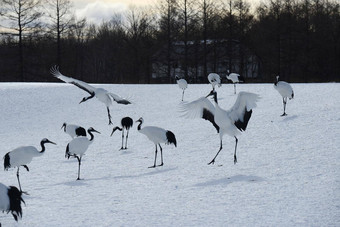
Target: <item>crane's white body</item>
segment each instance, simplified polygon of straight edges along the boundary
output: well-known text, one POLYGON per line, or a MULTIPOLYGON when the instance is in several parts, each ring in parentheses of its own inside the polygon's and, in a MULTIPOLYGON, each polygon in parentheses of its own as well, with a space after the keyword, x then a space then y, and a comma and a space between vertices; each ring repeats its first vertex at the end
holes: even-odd
POLYGON ((22 146, 13 150, 8 153, 10 158, 10 166, 13 167, 19 167, 23 165, 26 165, 30 163, 34 157, 36 157, 40 156, 44 154, 44 152, 39 152, 37 148, 33 146, 22 146))
POLYGON ((227 79, 232 81, 234 83, 238 83, 243 81, 239 79, 240 77, 240 75, 236 73, 231 73, 225 77, 227 78, 227 79))
POLYGON ((274 83, 274 87, 279 93, 282 97, 283 98, 287 98, 291 99, 293 98, 293 94, 294 94, 292 86, 288 83, 284 81, 278 81, 275 86, 275 84, 274 83))
POLYGON ((82 129, 85 131, 85 135, 82 136, 86 136, 86 132, 84 128, 78 125, 70 124, 68 124, 64 123, 65 127, 64 129, 65 133, 66 133, 71 136, 72 139, 79 136, 80 135, 77 135, 76 131, 81 128, 82 129))
POLYGON ((139 132, 147 136, 147 138, 151 141, 156 145, 160 143, 165 143, 167 142, 166 131, 168 131, 164 129, 159 127, 153 126, 145 126, 139 130, 139 132))
POLYGON ((256 103, 260 97, 256 94, 245 92, 240 92, 235 103, 229 110, 225 110, 220 107, 217 102, 217 95, 215 91, 212 91, 207 97, 203 97, 191 102, 183 104, 182 109, 185 116, 192 118, 200 117, 210 121, 215 127, 219 133, 221 144, 220 149, 215 157, 209 164, 213 163, 216 157, 222 148, 222 143, 223 135, 226 134, 230 136, 235 137, 236 141, 235 151, 234 158, 234 163, 236 163, 236 155, 237 137, 240 133, 246 129, 249 119, 251 115, 252 109, 256 107, 256 103), (215 106, 206 98, 215 93, 215 106))
POLYGON ((69 145, 69 152, 67 152, 71 155, 77 155, 80 157, 82 157, 89 147, 92 144, 93 140, 91 141, 86 137, 80 136, 82 137, 77 137, 73 139, 73 140, 69 142, 68 147, 69 145))
POLYGON ((208 80, 211 85, 212 85, 214 91, 216 84, 219 87, 221 87, 221 80, 220 76, 216 73, 210 73, 208 76, 208 80))

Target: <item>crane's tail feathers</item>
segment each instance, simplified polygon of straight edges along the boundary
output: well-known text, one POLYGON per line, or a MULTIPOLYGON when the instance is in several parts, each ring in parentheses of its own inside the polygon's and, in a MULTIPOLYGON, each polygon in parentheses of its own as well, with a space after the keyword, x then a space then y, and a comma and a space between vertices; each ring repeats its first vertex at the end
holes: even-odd
POLYGON ((111 93, 109 93, 110 97, 116 102, 119 104, 127 105, 132 103, 127 99, 121 97, 115 94, 111 93))
POLYGON ((22 213, 21 202, 25 203, 22 197, 22 192, 18 190, 19 189, 14 186, 10 186, 8 189, 8 195, 10 203, 9 210, 13 216, 16 221, 18 221, 18 217, 20 218, 22 217, 22 213))
POLYGON ((176 147, 177 147, 177 143, 174 133, 170 131, 167 131, 166 134, 167 140, 167 144, 174 144, 175 146, 176 147))

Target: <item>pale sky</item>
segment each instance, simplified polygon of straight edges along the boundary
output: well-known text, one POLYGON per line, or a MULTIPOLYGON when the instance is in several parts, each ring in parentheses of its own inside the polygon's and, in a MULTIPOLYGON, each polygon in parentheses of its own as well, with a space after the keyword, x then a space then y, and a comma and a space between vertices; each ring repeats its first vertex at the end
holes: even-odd
POLYGON ((77 17, 80 18, 86 17, 89 22, 96 23, 100 23, 104 21, 110 20, 113 14, 122 12, 128 9, 131 5, 138 6, 147 6, 156 4, 157 0, 71 0, 73 3, 77 17))

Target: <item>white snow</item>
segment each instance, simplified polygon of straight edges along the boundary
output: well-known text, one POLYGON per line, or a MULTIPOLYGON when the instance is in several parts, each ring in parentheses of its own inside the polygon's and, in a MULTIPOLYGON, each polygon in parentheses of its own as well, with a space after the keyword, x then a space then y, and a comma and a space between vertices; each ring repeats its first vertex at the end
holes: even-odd
MULTIPOLYGON (((17 224, 10 214, 0 212, 0 222, 5 226, 288 226, 340 226, 340 85, 336 83, 314 84, 292 84, 296 96, 287 103, 287 117, 280 117, 283 110, 282 99, 271 84, 239 84, 237 90, 256 93, 261 96, 246 130, 239 138, 237 158, 239 163, 233 165, 234 138, 225 135, 222 150, 214 165, 207 165, 219 149, 219 136, 210 122, 200 119, 187 119, 180 116, 179 108, 182 92, 176 84, 166 85, 94 85, 126 97, 132 97, 133 104, 128 106, 115 104, 111 107, 113 126, 108 125, 106 108, 103 103, 93 100, 78 104, 88 94, 72 85, 61 83, 0 83, 0 157, 17 147, 32 145, 40 148, 39 142, 45 137, 58 144, 47 146, 44 156, 35 158, 28 166, 31 172, 21 169, 20 176, 22 188, 30 194, 24 195, 23 216, 17 224), (129 132, 128 150, 120 151, 121 135, 110 136, 112 129, 125 116, 131 116, 135 121, 142 116, 146 125, 158 126, 172 131, 176 136, 178 146, 163 145, 164 166, 152 169, 146 168, 154 163, 154 144, 137 131, 137 122, 129 132), (71 138, 60 129, 64 122, 76 124, 86 128, 93 127, 102 133, 97 135, 82 160, 81 173, 82 180, 76 181, 78 164, 76 159, 65 160, 65 148, 71 138)), ((225 109, 231 108, 236 99, 232 84, 225 84, 217 90, 220 106, 225 109)), ((197 85, 190 84, 186 92, 185 101, 194 100, 209 93, 211 89, 211 84, 197 85)), ((0 172, 0 183, 17 186, 16 169, 0 172)))

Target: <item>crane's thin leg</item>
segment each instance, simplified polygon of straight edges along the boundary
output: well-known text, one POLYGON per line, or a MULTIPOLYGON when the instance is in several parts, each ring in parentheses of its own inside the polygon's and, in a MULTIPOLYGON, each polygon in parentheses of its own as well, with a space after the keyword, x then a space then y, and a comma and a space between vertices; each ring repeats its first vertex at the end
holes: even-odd
POLYGON ((77 155, 76 157, 78 160, 79 165, 78 166, 78 176, 77 180, 80 180, 80 172, 81 160, 81 156, 80 159, 77 155))
POLYGON ((236 84, 234 82, 234 94, 236 94, 236 84))
POLYGON ((236 152, 238 140, 235 136, 236 143, 235 144, 234 158, 234 164, 238 163, 237 162, 236 152))
POLYGON ((222 149, 222 139, 220 142, 220 149, 219 150, 211 162, 207 163, 209 164, 207 165, 214 164, 216 158, 222 149))
POLYGON ((158 144, 160 148, 161 154, 161 164, 157 166, 163 166, 164 162, 163 164, 163 160, 162 147, 159 145, 161 144, 158 144))
POLYGON ((183 88, 182 96, 182 100, 183 102, 184 92, 185 90, 183 88))
POLYGON ((156 143, 155 157, 154 161, 154 165, 149 167, 150 168, 155 168, 156 167, 156 163, 157 153, 158 152, 157 149, 157 145, 156 143))
POLYGON ((112 124, 110 112, 109 107, 107 107, 108 116, 109 120, 109 125, 111 125, 112 124))
POLYGON ((124 128, 122 128, 122 144, 120 150, 124 149, 123 145, 124 137, 124 128))
POLYGON ((22 192, 21 186, 19 178, 19 168, 18 166, 17 173, 17 178, 19 186, 20 192, 22 192))
POLYGON ((284 98, 283 97, 283 101, 284 113, 280 116, 286 116, 287 114, 285 112, 287 100, 287 97, 286 99, 284 98))
POLYGON ((127 133, 125 143, 125 149, 127 149, 127 143, 129 131, 129 129, 127 129, 127 133))

